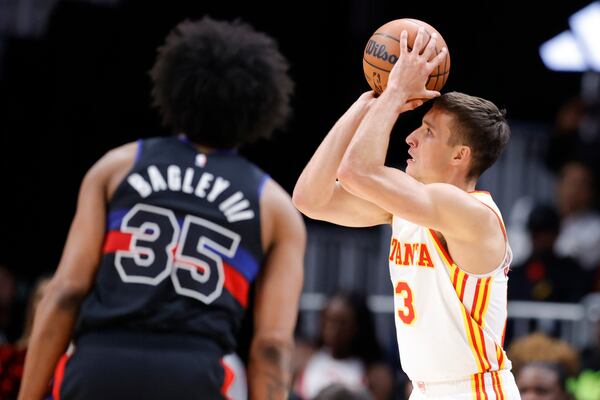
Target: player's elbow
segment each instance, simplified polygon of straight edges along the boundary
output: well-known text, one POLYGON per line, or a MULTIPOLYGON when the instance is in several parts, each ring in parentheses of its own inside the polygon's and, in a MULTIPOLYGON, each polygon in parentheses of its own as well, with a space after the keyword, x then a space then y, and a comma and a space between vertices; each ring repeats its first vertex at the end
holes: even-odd
POLYGON ((86 285, 75 281, 62 281, 54 280, 51 287, 49 287, 47 301, 51 303, 58 308, 63 309, 77 309, 81 304, 89 292, 90 288, 86 285))
POLYGON ((257 333, 252 341, 251 352, 251 357, 257 361, 265 361, 270 364, 277 365, 285 365, 289 364, 291 355, 293 348, 293 335, 277 334, 272 333, 264 334, 257 333))
POLYGON ((306 188, 301 185, 297 184, 293 192, 292 197, 292 201, 294 205, 300 212, 309 217, 313 217, 319 210, 323 205, 323 195, 319 196, 317 193, 312 193, 310 189, 306 188))
POLYGON ((364 179, 364 175, 359 168, 351 163, 344 160, 340 165, 337 171, 337 178, 340 183, 344 188, 349 189, 359 187, 364 179))

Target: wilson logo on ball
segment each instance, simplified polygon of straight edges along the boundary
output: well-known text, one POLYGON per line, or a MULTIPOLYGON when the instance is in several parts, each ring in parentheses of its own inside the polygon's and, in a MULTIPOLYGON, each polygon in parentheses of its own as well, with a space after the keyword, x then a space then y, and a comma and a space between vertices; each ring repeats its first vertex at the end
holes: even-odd
POLYGON ((389 63, 393 64, 398 60, 398 56, 393 54, 389 54, 386 49, 386 46, 382 44, 378 44, 376 41, 372 39, 368 41, 365 51, 365 54, 371 55, 376 58, 380 59, 384 61, 388 61, 389 63))

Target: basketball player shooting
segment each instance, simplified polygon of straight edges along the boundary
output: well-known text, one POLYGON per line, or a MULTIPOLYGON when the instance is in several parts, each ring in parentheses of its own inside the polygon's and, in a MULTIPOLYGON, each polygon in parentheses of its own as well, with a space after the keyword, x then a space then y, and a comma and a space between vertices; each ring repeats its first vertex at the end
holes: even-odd
POLYGON ((408 51, 406 30, 401 33, 400 56, 390 73, 386 90, 377 99, 372 92, 363 94, 336 123, 313 156, 299 178, 294 191, 293 200, 298 209, 309 217, 351 227, 392 224, 389 265, 394 291, 395 321, 401 365, 415 386, 410 399, 519 399, 519 394, 510 371, 511 364, 502 348, 507 314, 507 276, 511 255, 501 215, 489 193, 475 191, 477 178, 496 161, 511 135, 504 114, 490 101, 456 92, 443 94, 425 89, 427 78, 445 57, 446 49, 435 55, 436 34, 426 43, 424 31, 420 27, 412 50, 408 51), (409 155, 405 172, 384 165, 391 131, 399 115, 434 98, 432 108, 425 114, 421 126, 408 135, 409 155))

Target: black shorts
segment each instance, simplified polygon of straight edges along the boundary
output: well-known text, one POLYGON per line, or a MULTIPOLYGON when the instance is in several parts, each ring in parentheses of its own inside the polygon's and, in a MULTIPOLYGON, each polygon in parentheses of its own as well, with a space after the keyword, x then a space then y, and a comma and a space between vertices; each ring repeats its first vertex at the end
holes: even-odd
POLYGON ((223 351, 215 342, 188 336, 176 335, 117 333, 88 333, 78 339, 73 354, 62 359, 56 369, 54 395, 55 400, 153 400, 176 399, 180 400, 227 399, 224 395, 231 380, 229 374, 222 363, 223 351))

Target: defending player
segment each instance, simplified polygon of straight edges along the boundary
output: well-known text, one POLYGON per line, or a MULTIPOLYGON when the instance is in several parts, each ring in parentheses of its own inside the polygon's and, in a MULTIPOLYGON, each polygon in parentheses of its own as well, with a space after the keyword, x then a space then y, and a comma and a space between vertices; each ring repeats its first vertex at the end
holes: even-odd
POLYGON ((248 370, 251 399, 285 399, 288 394, 290 353, 302 282, 305 233, 302 220, 285 191, 254 165, 236 153, 235 147, 261 137, 268 137, 286 121, 293 84, 287 74, 288 65, 272 39, 239 22, 227 23, 205 18, 197 22, 182 22, 168 35, 151 72, 154 101, 166 123, 178 136, 141 140, 110 151, 89 170, 82 183, 76 212, 57 273, 38 309, 25 366, 25 374, 19 400, 39 399, 47 386, 56 365, 74 333, 75 352, 61 359, 56 370, 54 394, 59 399, 225 399, 233 376, 220 360, 236 348, 236 335, 247 306, 249 284, 257 278, 254 314, 254 331, 248 370))

